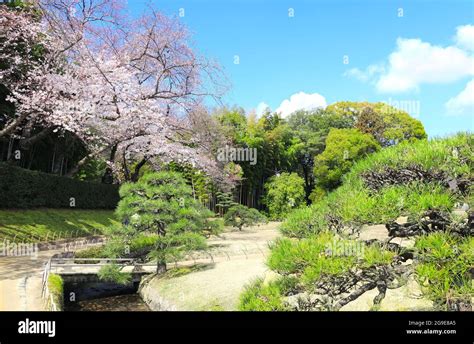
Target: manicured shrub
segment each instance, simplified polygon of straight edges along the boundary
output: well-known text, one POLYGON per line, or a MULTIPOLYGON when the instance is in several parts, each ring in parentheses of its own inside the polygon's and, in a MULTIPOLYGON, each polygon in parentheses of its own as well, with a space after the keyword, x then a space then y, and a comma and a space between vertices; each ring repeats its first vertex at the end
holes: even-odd
POLYGON ((231 226, 237 228, 241 231, 244 226, 250 226, 264 222, 267 222, 267 218, 256 209, 247 207, 243 205, 234 205, 228 210, 224 216, 224 221, 225 225, 231 226))
POLYGON ((150 258, 157 260, 157 273, 165 272, 167 259, 177 260, 187 251, 203 249, 206 247, 205 236, 210 231, 216 231, 220 230, 219 222, 214 222, 209 219, 215 215, 192 197, 192 189, 178 172, 159 172, 146 174, 135 183, 125 183, 120 189, 121 200, 116 211, 117 215, 124 225, 113 229, 113 235, 124 244, 129 245, 131 239, 139 235, 155 235, 153 248, 149 255, 150 258))
POLYGON ((383 149, 356 163, 344 177, 342 186, 307 208, 291 212, 281 227, 282 233, 288 237, 275 241, 266 265, 281 276, 297 278, 296 291, 285 291, 273 284, 265 285, 261 282, 251 286, 245 292, 245 309, 272 309, 279 304, 298 310, 339 310, 367 291, 382 286, 373 302, 372 309, 377 309, 385 297, 384 288, 400 288, 408 283, 406 276, 414 271, 424 293, 439 309, 452 310, 471 310, 474 292, 472 278, 474 262, 474 242, 472 236, 462 237, 467 231, 456 230, 460 226, 470 226, 466 216, 456 216, 450 214, 456 203, 472 205, 473 135, 459 134, 454 137, 430 141, 422 140, 383 149), (390 223, 400 216, 409 216, 407 225, 425 222, 428 214, 446 214, 447 221, 456 220, 445 227, 434 225, 429 229, 443 231, 415 238, 415 248, 406 249, 378 242, 357 240, 346 231, 339 230, 349 227, 355 229, 366 224, 390 223), (368 186, 368 175, 374 180, 377 187, 368 186), (401 168, 406 168, 401 179, 396 171, 401 168), (274 306, 265 305, 264 301, 270 301, 274 306))
POLYGON ((363 176, 367 171, 382 172, 388 167, 395 168, 403 168, 416 165, 425 170, 434 173, 442 173, 448 178, 472 178, 473 154, 473 135, 462 133, 449 138, 431 140, 421 140, 410 143, 403 143, 393 147, 385 148, 356 163, 349 173, 345 175, 343 185, 309 207, 292 211, 280 228, 285 236, 302 238, 309 236, 329 228, 329 218, 336 219, 342 225, 353 227, 357 227, 364 224, 377 224, 390 222, 396 220, 400 216, 407 216, 418 218, 426 211, 432 209, 448 212, 454 207, 455 203, 464 203, 473 204, 473 186, 469 186, 464 194, 460 192, 450 190, 442 180, 426 182, 422 180, 417 180, 403 184, 388 184, 378 190, 372 190, 367 187, 363 176))
POLYGON ((354 240, 344 239, 330 232, 323 232, 305 239, 298 240, 294 240, 286 238, 279 239, 272 248, 267 264, 271 269, 284 276, 296 275, 301 276, 301 281, 307 286, 311 286, 322 277, 327 276, 339 276, 347 273, 355 267, 364 268, 390 264, 395 254, 376 245, 368 245, 354 240))
POLYGON ((41 172, 27 170, 4 163, 0 163, 0 208, 67 208, 90 209, 114 209, 119 201, 118 186, 106 184, 85 182, 63 177, 48 174, 41 172))
POLYGON ((322 212, 324 206, 322 202, 317 204, 297 209, 288 214, 286 219, 279 228, 281 233, 288 237, 293 237, 300 238, 318 233, 323 229, 327 227, 327 222, 323 216, 318 216, 317 214, 322 212))

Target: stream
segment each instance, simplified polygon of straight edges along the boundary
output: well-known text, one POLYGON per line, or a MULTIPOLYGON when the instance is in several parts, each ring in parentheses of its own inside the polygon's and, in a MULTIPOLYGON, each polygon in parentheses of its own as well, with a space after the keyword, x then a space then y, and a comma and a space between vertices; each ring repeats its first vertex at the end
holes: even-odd
POLYGON ((64 308, 65 311, 150 311, 150 309, 137 292, 138 287, 138 283, 133 283, 125 286, 112 283, 101 283, 65 283, 64 294, 65 303, 64 308))
POLYGON ((129 294, 105 297, 94 299, 79 301, 69 305, 65 311, 150 311, 149 307, 146 304, 141 298, 139 294, 135 293, 133 294, 129 294))

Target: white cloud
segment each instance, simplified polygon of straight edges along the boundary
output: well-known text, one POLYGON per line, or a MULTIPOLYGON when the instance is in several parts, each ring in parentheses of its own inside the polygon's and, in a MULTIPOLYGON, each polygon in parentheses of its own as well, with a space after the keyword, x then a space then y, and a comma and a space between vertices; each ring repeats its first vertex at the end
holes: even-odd
POLYGON ((386 63, 369 65, 366 69, 353 68, 345 72, 345 76, 354 78, 360 81, 373 83, 377 91, 385 93, 394 92, 417 91, 422 84, 437 84, 450 83, 474 75, 474 25, 465 25, 456 27, 456 34, 454 38, 454 44, 445 47, 433 45, 420 39, 397 38, 395 50, 389 55, 386 63))
POLYGON ((397 41, 397 49, 389 57, 389 66, 386 73, 381 75, 376 84, 377 90, 381 92, 400 92, 413 90, 417 90, 422 83, 449 83, 474 74, 474 59, 464 51, 454 46, 442 47, 432 45, 419 39, 405 39, 399 38, 397 41))
POLYGON ((448 115, 459 115, 468 114, 474 117, 474 78, 467 83, 467 84, 464 90, 454 97, 448 100, 445 105, 448 115))
POLYGON ((458 26, 455 38, 454 38, 457 45, 462 48, 467 50, 474 51, 474 25, 465 25, 463 26, 458 26))
POLYGON ((365 82, 372 81, 375 77, 379 75, 385 71, 383 65, 375 64, 371 65, 369 65, 365 70, 361 70, 357 68, 353 68, 344 73, 344 76, 352 77, 360 81, 365 82))
POLYGON ((266 110, 270 108, 269 105, 264 102, 260 102, 255 109, 255 112, 258 117, 262 116, 265 112, 266 110))
POLYGON ((325 108, 327 105, 325 98, 321 95, 317 93, 309 94, 302 92, 291 95, 289 99, 285 99, 275 111, 283 116, 281 117, 286 117, 292 113, 298 110, 312 110, 318 108, 325 108))

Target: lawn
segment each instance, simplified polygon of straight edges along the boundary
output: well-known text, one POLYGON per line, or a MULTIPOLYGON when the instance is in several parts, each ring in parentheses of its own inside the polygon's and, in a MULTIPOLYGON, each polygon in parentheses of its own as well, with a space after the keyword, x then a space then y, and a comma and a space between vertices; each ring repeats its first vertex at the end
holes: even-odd
POLYGON ((9 240, 19 242, 32 242, 45 241, 55 239, 87 236, 97 234, 101 234, 106 227, 116 223, 114 212, 110 210, 81 210, 59 209, 36 209, 34 210, 0 210, 0 241, 9 240))

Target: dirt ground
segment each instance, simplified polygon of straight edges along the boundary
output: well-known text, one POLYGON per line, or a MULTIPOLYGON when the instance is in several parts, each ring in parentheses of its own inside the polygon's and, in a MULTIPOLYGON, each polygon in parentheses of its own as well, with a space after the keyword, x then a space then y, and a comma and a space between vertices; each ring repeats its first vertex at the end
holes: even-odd
POLYGON ((247 228, 240 232, 236 231, 225 232, 220 238, 211 238, 208 243, 210 247, 210 253, 214 258, 214 262, 203 263, 200 270, 177 277, 154 277, 149 283, 147 288, 151 288, 174 309, 190 311, 207 310, 237 310, 239 296, 246 284, 258 277, 264 277, 272 274, 264 263, 269 252, 268 244, 276 239, 279 235, 277 228, 280 223, 272 222, 265 225, 247 228))

